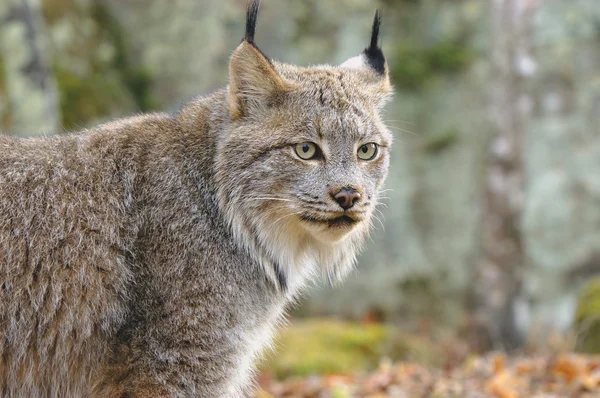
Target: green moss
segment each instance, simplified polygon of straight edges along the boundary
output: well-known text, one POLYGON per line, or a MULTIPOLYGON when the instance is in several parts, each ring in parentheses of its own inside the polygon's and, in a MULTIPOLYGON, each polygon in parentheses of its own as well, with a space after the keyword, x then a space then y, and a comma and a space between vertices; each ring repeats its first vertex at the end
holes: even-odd
POLYGON ((41 8, 44 19, 48 24, 52 24, 56 22, 62 18, 74 8, 73 0, 43 0, 41 3, 41 8))
POLYGON ((109 74, 97 74, 82 77, 74 74, 58 66, 54 68, 59 89, 62 124, 63 128, 69 130, 80 127, 84 124, 106 116, 111 114, 111 110, 125 103, 128 93, 124 91, 118 80, 109 74))
POLYGON ((270 361, 265 364, 265 368, 273 370, 277 377, 284 378, 292 375, 301 376, 313 373, 345 373, 360 369, 367 369, 372 368, 376 365, 381 354, 381 346, 387 335, 387 331, 382 325, 359 325, 330 320, 320 320, 297 323, 290 327, 282 330, 275 345, 280 348, 270 361))
POLYGON ((456 128, 452 128, 442 133, 424 137, 421 146, 422 150, 430 154, 438 154, 443 151, 447 149, 453 145, 458 141, 459 137, 459 132, 456 128))
POLYGON ((332 387, 331 394, 331 398, 350 398, 353 396, 352 395, 346 386, 338 385, 332 387))
POLYGON ((82 36, 85 40, 73 40, 72 44, 62 56, 56 55, 53 67, 57 80, 61 103, 62 126, 69 130, 95 122, 99 119, 124 115, 139 111, 144 112, 159 107, 151 94, 152 78, 146 69, 132 61, 133 50, 127 43, 126 34, 119 21, 111 12, 109 7, 103 2, 91 2, 88 8, 73 0, 44 0, 43 5, 44 16, 50 24, 62 23, 65 18, 72 19, 71 23, 75 26, 82 20, 92 19, 95 26, 91 34, 82 36), (84 64, 84 68, 72 68, 72 64, 84 64))
POLYGON ((399 41, 393 56, 394 60, 392 69, 390 70, 392 79, 397 87, 409 90, 418 90, 435 80, 439 76, 458 73, 466 68, 475 58, 475 54, 465 43, 463 38, 447 39, 428 45, 411 41, 399 41))
POLYGON ((430 342, 423 338, 399 333, 391 327, 378 324, 359 324, 329 319, 298 321, 279 332, 275 345, 276 350, 263 365, 263 369, 271 371, 279 378, 294 376, 305 376, 311 374, 350 373, 362 370, 366 371, 375 369, 384 356, 394 360, 414 360, 429 364, 438 363, 443 356, 436 350, 432 348, 430 342))
POLYGON ((600 353, 600 277, 596 277, 588 281, 583 287, 578 300, 575 318, 575 327, 577 334, 577 344, 578 350, 588 353, 600 353))
POLYGON ((131 94, 139 111, 147 111, 156 108, 156 102, 151 94, 151 86, 152 80, 150 72, 141 65, 134 64, 131 60, 131 54, 132 50, 126 40, 126 35, 123 28, 119 22, 111 13, 108 7, 100 2, 96 2, 93 14, 110 42, 115 47, 115 55, 111 66, 119 73, 122 81, 131 94))

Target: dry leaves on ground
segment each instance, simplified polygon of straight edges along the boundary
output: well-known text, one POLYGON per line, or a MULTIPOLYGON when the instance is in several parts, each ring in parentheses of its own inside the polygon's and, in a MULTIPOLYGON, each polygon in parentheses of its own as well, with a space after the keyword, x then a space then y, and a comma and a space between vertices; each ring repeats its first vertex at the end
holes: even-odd
POLYGON ((507 357, 502 354, 490 354, 485 356, 473 356, 454 366, 432 369, 415 363, 403 362, 395 364, 384 361, 376 372, 360 375, 327 375, 293 379, 282 382, 273 379, 266 374, 262 375, 259 382, 262 389, 257 392, 256 398, 287 397, 319 397, 343 398, 347 397, 458 398, 564 398, 583 398, 600 397, 600 356, 590 356, 575 354, 559 354, 543 357, 507 357))

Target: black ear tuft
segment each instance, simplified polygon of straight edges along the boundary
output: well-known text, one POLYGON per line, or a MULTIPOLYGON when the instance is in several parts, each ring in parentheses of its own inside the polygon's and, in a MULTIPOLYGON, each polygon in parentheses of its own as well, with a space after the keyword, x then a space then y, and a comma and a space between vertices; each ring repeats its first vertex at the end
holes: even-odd
POLYGON ((368 63, 377 73, 384 74, 385 72, 385 58, 381 49, 378 45, 379 35, 379 30, 381 22, 381 15, 378 9, 375 14, 373 22, 371 39, 369 47, 365 49, 363 53, 365 54, 368 63))
POLYGON ((256 27, 258 12, 260 4, 260 0, 252 0, 247 9, 246 20, 246 31, 244 39, 250 43, 254 43, 254 38, 256 27))
POLYGON ((378 48, 379 30, 381 22, 381 16, 379 10, 376 10, 373 22, 371 39, 370 44, 370 48, 378 48))

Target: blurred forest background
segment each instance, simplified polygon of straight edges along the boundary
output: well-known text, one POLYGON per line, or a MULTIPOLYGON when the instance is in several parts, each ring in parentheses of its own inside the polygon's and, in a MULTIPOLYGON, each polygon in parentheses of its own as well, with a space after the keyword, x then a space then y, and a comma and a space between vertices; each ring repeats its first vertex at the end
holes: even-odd
MULTIPOLYGON (((600 290, 593 278, 600 270, 600 4, 594 0, 310 0, 289 2, 264 0, 256 40, 265 53, 280 61, 297 64, 341 63, 366 47, 374 9, 383 10, 382 40, 396 94, 385 115, 396 137, 381 224, 352 278, 340 288, 317 287, 295 312, 298 317, 334 315, 347 320, 382 321, 412 330, 451 331, 479 349, 507 349, 543 342, 552 334, 575 332, 588 337, 577 346, 597 350, 588 338, 600 336, 595 321, 600 310, 600 290)), ((176 110, 190 98, 227 84, 227 59, 243 35, 246 0, 0 0, 0 129, 18 135, 63 133, 127 115, 155 110, 176 110)))

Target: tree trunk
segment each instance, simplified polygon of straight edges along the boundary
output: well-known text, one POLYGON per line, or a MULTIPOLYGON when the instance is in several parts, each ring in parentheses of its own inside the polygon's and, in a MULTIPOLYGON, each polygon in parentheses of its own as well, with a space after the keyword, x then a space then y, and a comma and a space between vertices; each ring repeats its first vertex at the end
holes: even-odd
POLYGON ((537 5, 534 0, 494 0, 492 8, 493 18, 492 78, 490 107, 493 130, 493 135, 489 144, 489 158, 486 172, 481 225, 482 255, 477 271, 478 279, 475 287, 476 314, 486 330, 489 343, 496 348, 511 349, 523 344, 524 331, 517 321, 521 295, 524 260, 523 242, 521 234, 521 217, 524 183, 523 156, 525 136, 532 102, 526 87, 527 79, 536 69, 531 53, 532 15, 537 5))
POLYGON ((56 82, 50 70, 45 52, 46 48, 44 26, 41 15, 41 5, 39 0, 1 0, 0 5, 0 50, 3 57, 7 100, 10 108, 11 132, 18 134, 36 134, 52 132, 57 132, 60 124, 59 105, 59 98, 56 82))

